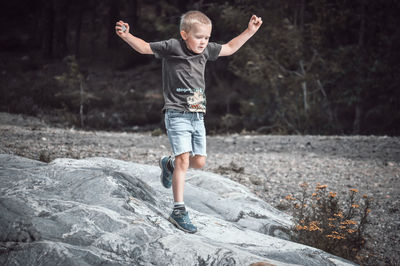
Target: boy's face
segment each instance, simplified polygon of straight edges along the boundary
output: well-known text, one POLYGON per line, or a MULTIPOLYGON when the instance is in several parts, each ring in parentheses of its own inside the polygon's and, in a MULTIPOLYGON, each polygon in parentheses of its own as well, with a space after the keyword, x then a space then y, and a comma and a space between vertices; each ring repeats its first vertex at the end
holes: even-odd
POLYGON ((195 23, 192 27, 189 32, 183 31, 180 32, 182 37, 185 42, 188 49, 193 52, 198 54, 202 53, 208 44, 211 33, 212 26, 203 24, 195 23))

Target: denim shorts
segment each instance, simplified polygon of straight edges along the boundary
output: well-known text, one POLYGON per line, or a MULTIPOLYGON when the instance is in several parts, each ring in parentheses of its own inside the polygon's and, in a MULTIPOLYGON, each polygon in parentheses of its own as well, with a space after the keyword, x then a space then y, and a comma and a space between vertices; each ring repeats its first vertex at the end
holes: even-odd
POLYGON ((207 156, 206 151, 206 132, 204 122, 204 113, 191 112, 187 112, 170 109, 165 110, 165 122, 167 133, 173 152, 174 156, 177 156, 187 152, 190 152, 192 156, 196 155, 207 156))

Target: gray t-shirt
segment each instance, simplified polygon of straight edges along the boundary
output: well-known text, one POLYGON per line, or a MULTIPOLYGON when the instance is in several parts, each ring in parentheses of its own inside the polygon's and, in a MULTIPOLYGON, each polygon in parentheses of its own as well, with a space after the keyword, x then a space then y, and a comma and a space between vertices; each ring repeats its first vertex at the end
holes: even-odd
POLYGON ((205 81, 204 75, 205 71, 205 67, 207 60, 215 61, 217 59, 221 49, 221 45, 216 43, 210 42, 201 54, 197 54, 190 51, 183 40, 172 39, 168 40, 149 43, 156 58, 162 58, 162 68, 163 90, 165 104, 162 110, 171 109, 193 112, 206 112, 205 81))

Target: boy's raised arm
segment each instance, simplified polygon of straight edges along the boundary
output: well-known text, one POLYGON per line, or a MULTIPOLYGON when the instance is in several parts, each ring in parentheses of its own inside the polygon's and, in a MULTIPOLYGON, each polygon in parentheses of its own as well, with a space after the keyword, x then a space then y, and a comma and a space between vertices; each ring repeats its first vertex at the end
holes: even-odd
POLYGON ((136 37, 129 33, 129 24, 124 22, 120 20, 116 24, 115 28, 116 32, 116 34, 120 37, 132 47, 133 49, 142 54, 154 54, 151 48, 149 43, 137 37, 136 37), (122 29, 125 27, 125 30, 122 29))
POLYGON ((219 56, 228 56, 233 54, 257 32, 260 27, 262 23, 262 19, 261 18, 254 15, 253 15, 250 20, 248 26, 248 28, 239 35, 230 41, 226 44, 222 45, 222 47, 219 56))

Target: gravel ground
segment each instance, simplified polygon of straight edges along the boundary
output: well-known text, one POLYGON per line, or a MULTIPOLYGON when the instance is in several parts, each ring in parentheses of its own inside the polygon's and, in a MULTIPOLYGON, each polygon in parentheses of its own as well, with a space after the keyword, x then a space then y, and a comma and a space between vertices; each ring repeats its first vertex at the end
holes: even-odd
MULTIPOLYGON (((299 184, 306 182, 313 187, 318 183, 328 185, 328 190, 345 196, 351 187, 358 189, 360 195, 366 194, 374 199, 367 232, 370 236, 368 240, 366 249, 363 253, 365 263, 372 265, 396 265, 400 260, 400 137, 354 136, 292 136, 250 135, 238 134, 222 136, 208 136, 208 161, 204 170, 219 173, 251 188, 258 196, 274 206, 279 207, 285 195, 300 192, 299 184)), ((84 131, 51 127, 36 118, 0 113, 0 153, 14 154, 38 160, 49 161, 60 157, 80 158, 101 156, 158 166, 158 158, 162 155, 170 153, 168 138, 163 134, 154 137, 151 133, 140 133, 84 131)))

